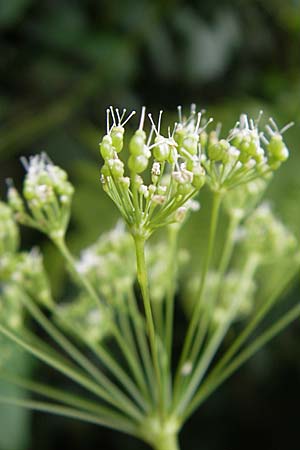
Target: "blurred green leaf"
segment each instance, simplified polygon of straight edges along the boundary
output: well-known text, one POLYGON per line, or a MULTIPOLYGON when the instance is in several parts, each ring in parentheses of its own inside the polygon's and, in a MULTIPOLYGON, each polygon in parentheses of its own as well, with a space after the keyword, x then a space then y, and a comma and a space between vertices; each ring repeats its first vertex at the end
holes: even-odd
POLYGON ((26 10, 32 2, 32 0, 1 0, 0 5, 0 27, 6 27, 14 25, 17 22, 21 20, 26 10))

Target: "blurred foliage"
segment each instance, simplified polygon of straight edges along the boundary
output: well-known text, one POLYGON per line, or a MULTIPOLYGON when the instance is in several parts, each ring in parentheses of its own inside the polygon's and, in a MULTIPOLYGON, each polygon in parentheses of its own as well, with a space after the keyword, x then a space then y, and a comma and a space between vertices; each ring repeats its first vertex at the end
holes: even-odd
MULTIPOLYGON (((268 189, 268 196, 275 205, 275 209, 299 236, 300 228, 300 183, 299 179, 300 161, 299 143, 300 139, 300 0, 185 0, 0 0, 0 193, 4 197, 6 176, 20 178, 22 173, 18 161, 19 156, 45 150, 55 162, 67 169, 76 188, 72 222, 69 237, 72 247, 76 252, 96 239, 101 232, 115 223, 118 214, 100 188, 98 144, 104 125, 104 111, 108 104, 137 108, 146 103, 154 112, 163 107, 170 111, 179 103, 185 105, 196 102, 218 120, 222 118, 225 131, 243 110, 255 115, 262 108, 282 125, 294 119, 296 125, 287 135, 292 157, 268 189)), ((298 448, 284 439, 286 434, 296 435, 297 423, 288 419, 294 413, 288 411, 288 399, 284 403, 285 379, 291 377, 299 394, 299 348, 294 343, 299 337, 299 328, 293 327, 282 336, 279 346, 274 344, 247 366, 249 372, 241 371, 207 407, 195 417, 183 438, 184 448, 202 447, 207 450, 265 448, 298 448), (250 419, 261 408, 265 408, 264 431, 250 419), (268 400, 275 410, 284 409, 286 418, 281 416, 280 426, 276 427, 276 413, 266 408, 268 400), (278 394, 278 403, 270 400, 272 385, 278 394), (241 430, 233 432, 233 423, 238 424, 241 430), (272 437, 271 445, 267 438, 268 429, 272 437), (203 438, 199 429, 199 419, 202 424, 203 438), (277 370, 277 378, 270 375, 277 370), (245 417, 243 424, 238 415, 245 417), (278 365, 287 367, 279 371, 278 365)), ((35 439, 30 449, 51 449, 64 445, 73 450, 95 446, 104 441, 106 449, 127 448, 142 448, 136 443, 97 429, 88 435, 88 427, 55 419, 36 418, 35 439), (48 424, 55 426, 56 434, 51 432, 48 424)), ((14 437, 25 436, 24 425, 28 413, 14 411, 11 416, 6 409, 0 417, 0 450, 18 450, 22 446, 12 440, 11 428, 19 429, 14 437)), ((187 224, 182 237, 185 248, 206 242, 205 223, 210 205, 208 195, 201 197, 202 211, 187 224)), ((40 242, 46 253, 46 262, 57 296, 61 296, 64 274, 61 261, 50 244, 40 242)), ((24 246, 29 246, 41 237, 26 232, 23 237, 24 246)), ((197 262, 202 257, 195 252, 194 258, 197 262)), ((23 448, 28 448, 24 437, 23 448)))

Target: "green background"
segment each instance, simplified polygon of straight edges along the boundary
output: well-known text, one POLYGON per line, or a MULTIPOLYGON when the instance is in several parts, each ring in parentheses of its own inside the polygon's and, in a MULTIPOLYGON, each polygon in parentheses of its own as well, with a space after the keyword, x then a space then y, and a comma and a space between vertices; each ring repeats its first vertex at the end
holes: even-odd
MULTIPOLYGON (((135 109, 144 104, 156 114, 162 107, 170 117, 179 103, 186 107, 193 102, 223 123, 226 131, 242 111, 257 114, 260 109, 273 116, 281 127, 292 119, 296 124, 286 137, 292 156, 273 182, 267 194, 276 209, 299 237, 300 222, 300 0, 213 0, 207 1, 153 0, 0 0, 0 194, 5 197, 5 179, 12 176, 19 186, 23 171, 18 161, 20 156, 46 151, 53 160, 67 170, 76 188, 71 226, 68 239, 73 250, 77 252, 116 222, 117 213, 101 189, 99 178, 100 158, 97 145, 105 127, 105 110, 108 104, 135 109)), ((294 324, 253 359, 204 405, 185 427, 181 436, 182 450, 246 450, 250 449, 299 450, 300 356, 300 326, 294 324)), ((0 450, 107 449, 144 449, 144 445, 125 436, 70 420, 0 407, 0 450)), ((38 241, 45 251, 47 267, 53 283, 55 294, 60 296, 63 286, 62 261, 42 236, 23 230, 23 248, 28 248, 38 241)), ((13 363, 43 379, 48 379, 68 388, 64 380, 17 353, 13 363)), ((194 218, 183 236, 184 244, 194 246, 206 237, 200 234, 198 221, 194 218)), ((287 301, 300 299, 300 290, 297 284, 287 301)))

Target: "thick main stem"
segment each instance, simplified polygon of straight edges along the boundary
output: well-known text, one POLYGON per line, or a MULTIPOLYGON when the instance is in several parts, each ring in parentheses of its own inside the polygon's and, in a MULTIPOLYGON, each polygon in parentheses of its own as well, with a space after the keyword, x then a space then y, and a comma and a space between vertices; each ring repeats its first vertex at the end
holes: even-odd
POLYGON ((176 435, 172 434, 168 434, 164 436, 161 436, 153 447, 154 450, 180 450, 178 439, 176 435))

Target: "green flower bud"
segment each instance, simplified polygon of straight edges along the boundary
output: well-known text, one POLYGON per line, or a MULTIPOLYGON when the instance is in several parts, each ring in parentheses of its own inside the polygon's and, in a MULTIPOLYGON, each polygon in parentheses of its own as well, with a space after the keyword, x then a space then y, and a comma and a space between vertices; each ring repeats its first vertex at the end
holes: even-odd
POLYGON ((129 143, 129 150, 131 154, 131 155, 138 156, 142 154, 143 154, 146 139, 146 135, 144 131, 142 130, 137 130, 131 139, 129 143))
POLYGON ((208 142, 208 135, 206 131, 202 131, 199 136, 199 140, 201 147, 201 149, 205 149, 206 146, 208 142))
POLYGON ((170 154, 170 150, 169 146, 167 142, 163 142, 162 143, 163 138, 161 136, 157 136, 155 140, 155 144, 156 143, 162 142, 153 148, 153 155, 155 159, 159 162, 162 162, 168 160, 170 154))
POLYGON ((172 165, 176 163, 178 159, 178 154, 177 149, 173 146, 170 147, 170 148, 168 160, 168 163, 172 165))
POLYGON ((111 173, 114 177, 119 178, 123 177, 124 173, 124 165, 122 161, 118 159, 109 159, 108 162, 107 162, 110 169, 111 173))
POLYGON ((124 131, 125 131, 123 126, 115 126, 117 127, 113 127, 110 134, 112 140, 112 144, 116 152, 119 153, 123 148, 123 143, 124 131))
POLYGON ((183 145, 184 138, 186 137, 187 133, 187 129, 186 129, 182 127, 178 126, 176 130, 174 135, 174 139, 179 148, 180 147, 183 145))
POLYGON ((179 184, 177 188, 177 193, 181 195, 187 195, 192 192, 193 188, 192 183, 189 183, 187 182, 183 184, 179 184))
POLYGON ((274 161, 280 161, 280 162, 284 161, 288 158, 289 154, 289 152, 285 144, 284 144, 282 136, 277 133, 272 136, 268 145, 266 146, 267 150, 274 161))
POLYGON ((204 185, 206 180, 205 177, 205 170, 199 165, 194 166, 193 171, 193 177, 192 186, 196 189, 200 190, 204 185))
POLYGON ((147 168, 148 164, 148 159, 144 156, 143 155, 137 156, 131 155, 128 160, 128 166, 131 171, 135 173, 140 173, 144 171, 147 168))
POLYGON ((186 151, 192 155, 196 155, 198 152, 198 142, 199 140, 198 135, 190 134, 189 134, 183 138, 182 146, 186 151))
POLYGON ((222 139, 216 143, 208 145, 208 155, 211 161, 221 161, 225 164, 228 160, 228 151, 230 147, 230 144, 224 139, 222 139))
POLYGON ((103 165, 101 169, 101 174, 105 177, 111 176, 110 175, 110 169, 107 163, 103 165))
POLYGON ((114 157, 114 149, 112 141, 112 137, 109 135, 105 135, 103 138, 101 143, 100 144, 100 151, 101 155, 105 161, 106 160, 114 157))
POLYGON ((13 212, 22 214, 25 213, 25 207, 24 202, 21 196, 17 190, 14 186, 9 186, 7 197, 8 203, 11 208, 13 212))

